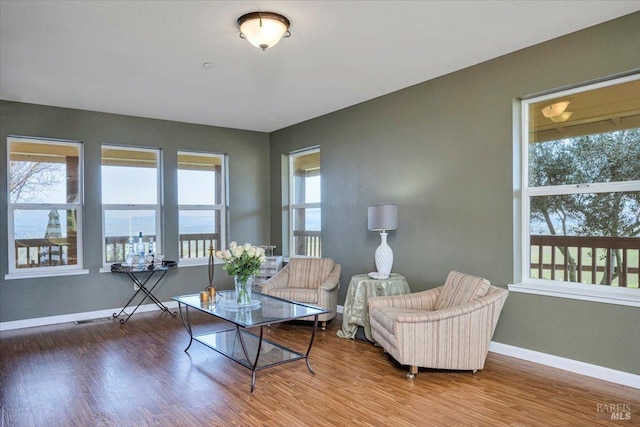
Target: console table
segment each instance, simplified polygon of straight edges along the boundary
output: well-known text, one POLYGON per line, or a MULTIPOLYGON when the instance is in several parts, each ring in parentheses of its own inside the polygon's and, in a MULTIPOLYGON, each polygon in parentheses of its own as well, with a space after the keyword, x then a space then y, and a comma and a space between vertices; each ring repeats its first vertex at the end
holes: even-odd
POLYGON ((371 278, 366 274, 354 275, 351 279, 344 304, 342 329, 337 331, 337 335, 342 338, 355 338, 358 326, 363 326, 367 341, 374 342, 371 332, 368 308, 368 298, 375 296, 383 296, 407 294, 411 292, 409 285, 404 276, 397 274, 391 274, 389 278, 385 279, 375 279, 371 278))
POLYGON ((153 264, 145 267, 131 266, 124 265, 123 263, 116 263, 111 265, 111 272, 116 273, 125 274, 138 289, 124 306, 119 313, 113 313, 113 317, 117 318, 125 314, 126 318, 120 318, 119 321, 122 325, 127 322, 140 306, 147 298, 151 299, 162 311, 168 313, 173 317, 177 316, 177 312, 172 312, 152 293, 154 289, 169 271, 177 268, 177 262, 173 261, 163 261, 161 265, 153 264), (125 310, 134 299, 141 292, 145 295, 138 303, 131 313, 127 314, 125 310), (152 286, 148 287, 147 284, 154 275, 156 279, 152 286))
POLYGON ((235 304, 234 291, 219 291, 215 301, 201 302, 199 294, 171 297, 178 302, 181 320, 190 337, 189 343, 184 351, 187 352, 194 340, 244 366, 252 371, 251 392, 255 389, 256 371, 279 365, 304 359, 310 372, 315 375, 308 359, 317 329, 318 315, 330 312, 322 308, 270 296, 256 292, 252 293, 251 305, 244 307, 235 304), (306 353, 302 353, 272 341, 263 338, 263 327, 273 324, 309 316, 314 316, 313 329, 306 353), (194 335, 189 318, 190 308, 224 320, 234 325, 233 328, 204 334, 194 335), (245 329, 260 326, 259 336, 245 329))

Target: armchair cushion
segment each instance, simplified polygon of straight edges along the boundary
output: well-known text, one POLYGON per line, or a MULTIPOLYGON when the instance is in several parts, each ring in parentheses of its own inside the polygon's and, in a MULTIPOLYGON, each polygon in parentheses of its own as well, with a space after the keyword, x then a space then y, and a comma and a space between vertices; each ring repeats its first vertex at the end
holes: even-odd
POLYGON ((319 290, 315 289, 284 288, 286 289, 274 289, 268 294, 274 296, 288 300, 301 302, 311 304, 318 304, 318 291, 319 290))
POLYGON ((293 287, 305 289, 318 289, 323 283, 332 271, 334 264, 333 260, 329 258, 325 258, 314 260, 316 262, 311 262, 307 259, 301 258, 292 258, 289 263, 289 283, 293 284, 293 287))
MULTIPOLYGON (((287 265, 274 276, 260 284, 261 293, 285 299, 319 306, 331 310, 330 313, 321 314, 317 319, 324 324, 329 320, 335 317, 337 311, 337 307, 341 266, 328 258, 292 258, 287 265)), ((303 320, 313 320, 313 317, 300 319, 303 320)))
POLYGON ((491 283, 488 280, 455 271, 451 271, 448 276, 440 294, 438 296, 435 306, 435 310, 440 310, 455 307, 469 302, 474 299, 482 297, 487 294, 491 283))

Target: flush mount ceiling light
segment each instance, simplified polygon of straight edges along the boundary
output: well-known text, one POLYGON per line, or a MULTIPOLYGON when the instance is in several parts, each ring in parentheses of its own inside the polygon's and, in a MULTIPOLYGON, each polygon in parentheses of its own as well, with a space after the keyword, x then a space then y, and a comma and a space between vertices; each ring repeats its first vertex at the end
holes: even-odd
POLYGON ((552 104, 545 107, 541 110, 542 114, 547 118, 551 119, 554 123, 564 122, 568 120, 571 116, 573 112, 564 112, 570 103, 570 101, 563 101, 556 103, 552 104))
POLYGON ((560 114, 559 115, 550 117, 551 120, 556 123, 560 123, 565 122, 572 116, 572 112, 564 112, 560 114))
POLYGON ((568 106, 570 102, 568 101, 564 101, 549 105, 545 107, 541 110, 543 115, 548 118, 558 116, 564 112, 568 106))
POLYGON ((238 18, 237 23, 240 30, 240 37, 246 39, 253 45, 263 50, 274 46, 282 39, 291 35, 289 31, 290 22, 285 16, 271 12, 250 12, 238 18))

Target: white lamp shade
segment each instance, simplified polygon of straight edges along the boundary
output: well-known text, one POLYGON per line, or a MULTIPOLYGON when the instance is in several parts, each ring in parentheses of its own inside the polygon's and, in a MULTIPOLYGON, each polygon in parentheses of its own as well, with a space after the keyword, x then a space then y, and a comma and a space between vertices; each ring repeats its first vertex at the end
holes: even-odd
POLYGON ((241 34, 245 38, 253 45, 263 50, 275 46, 287 33, 289 26, 288 20, 280 15, 267 12, 261 13, 256 12, 242 16, 238 21, 241 34))
POLYGON ((397 211, 397 205, 376 205, 368 207, 368 230, 375 231, 393 230, 397 229, 398 222, 397 211))

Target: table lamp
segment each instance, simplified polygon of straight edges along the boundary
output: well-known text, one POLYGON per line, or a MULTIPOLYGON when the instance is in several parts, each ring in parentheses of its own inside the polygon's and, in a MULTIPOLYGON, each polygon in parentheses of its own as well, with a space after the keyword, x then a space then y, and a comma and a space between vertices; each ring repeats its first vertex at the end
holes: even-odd
POLYGON ((377 272, 373 277, 380 279, 385 279, 389 277, 393 263, 393 251, 387 243, 387 230, 393 230, 397 229, 397 205, 375 205, 368 207, 368 230, 373 231, 380 231, 381 243, 375 252, 375 261, 377 272))

